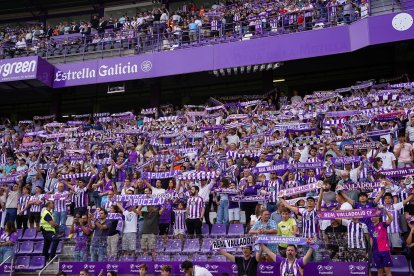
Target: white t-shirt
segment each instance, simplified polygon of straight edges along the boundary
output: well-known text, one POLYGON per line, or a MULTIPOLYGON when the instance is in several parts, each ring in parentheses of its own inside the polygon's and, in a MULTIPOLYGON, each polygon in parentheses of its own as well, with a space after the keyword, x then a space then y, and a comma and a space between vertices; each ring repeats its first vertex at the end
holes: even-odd
POLYGON ((137 220, 138 216, 135 212, 131 212, 131 211, 126 210, 122 213, 125 217, 124 233, 136 233, 137 231, 137 220))
POLYGON ((296 150, 297 153, 298 151, 301 155, 299 161, 302 163, 306 163, 309 158, 309 147, 307 146, 303 146, 305 147, 301 150, 300 151, 299 146, 296 150))
POLYGON ((165 189, 161 188, 151 187, 152 191, 153 196, 154 195, 157 195, 165 193, 165 189))
MULTIPOLYGON (((344 202, 342 205, 341 203, 340 210, 352 210, 353 208, 351 204, 347 202, 344 202)), ((342 219, 342 225, 347 226, 350 222, 350 220, 348 219, 342 219)))
POLYGON ((228 142, 226 143, 229 145, 233 143, 237 145, 238 146, 240 142, 240 139, 237 134, 233 135, 227 135, 228 142))
POLYGON ((376 156, 379 157, 383 160, 383 165, 382 167, 384 170, 393 169, 392 162, 396 160, 396 158, 394 154, 388 151, 386 152, 381 152, 376 156))
POLYGON ((206 268, 196 265, 194 265, 193 270, 193 275, 196 276, 213 276, 206 268))

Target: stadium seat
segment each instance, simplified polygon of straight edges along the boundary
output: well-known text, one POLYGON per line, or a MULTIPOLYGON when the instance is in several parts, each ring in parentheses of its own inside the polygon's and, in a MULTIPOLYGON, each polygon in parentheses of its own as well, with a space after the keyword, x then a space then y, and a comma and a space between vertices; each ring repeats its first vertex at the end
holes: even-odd
POLYGON ((210 234, 210 229, 208 224, 202 224, 202 235, 203 235, 205 236, 210 234))
MULTIPOLYGON (((63 241, 60 241, 57 247, 56 254, 61 254, 63 246, 63 241)), ((51 251, 51 246, 49 249, 49 254, 51 251)))
POLYGON ((182 251, 182 240, 178 239, 169 239, 165 247, 165 253, 177 253, 182 251))
POLYGON ((27 228, 25 232, 24 230, 24 233, 21 239, 24 240, 35 240, 37 234, 37 230, 34 228, 28 228, 28 230, 27 228))
POLYGON ((27 270, 29 268, 30 262, 30 257, 28 256, 19 256, 18 258, 17 256, 15 263, 15 267, 16 271, 20 271, 27 270))
POLYGON ((240 236, 244 235, 244 226, 241 224, 230 224, 229 227, 228 232, 228 236, 240 236))
POLYGON ((200 249, 200 243, 199 239, 187 239, 184 246, 183 253, 194 253, 199 251, 200 249))
POLYGON ((207 255, 200 255, 196 254, 194 255, 193 256, 193 261, 196 262, 204 262, 208 261, 208 259, 207 255))
POLYGON ((31 259, 30 264, 28 268, 28 270, 38 270, 42 269, 45 265, 45 257, 43 256, 33 256, 31 259))
POLYGON ((119 259, 119 261, 122 261, 131 262, 135 261, 135 257, 133 256, 121 256, 119 259))
POLYGON ((146 255, 147 256, 142 255, 137 257, 137 261, 141 261, 143 262, 148 261, 152 261, 152 256, 146 255))
POLYGON ((226 224, 213 224, 212 226, 211 233, 209 233, 213 236, 225 236, 226 234, 226 224))
POLYGON ((44 240, 44 239, 43 235, 41 231, 37 232, 37 233, 34 239, 35 240, 37 241, 44 240))
POLYGON ((32 254, 35 255, 42 254, 43 250, 44 241, 43 243, 43 241, 39 241, 34 244, 34 248, 32 254))
POLYGON ((157 255, 156 258, 156 260, 162 262, 167 261, 171 261, 171 257, 168 255, 157 255))
POLYGON ((211 243, 213 239, 209 238, 204 238, 202 242, 202 243, 201 247, 200 252, 206 254, 206 253, 210 253, 211 251, 211 243))
POLYGON ((19 244, 19 248, 17 252, 18 255, 25 255, 33 253, 34 245, 33 241, 25 241, 19 244))
POLYGON ((165 245, 164 241, 160 236, 156 241, 155 247, 157 252, 161 252, 165 251, 165 245))
POLYGON ((213 255, 210 260, 210 261, 215 262, 226 262, 226 257, 222 255, 213 255))
POLYGON ((23 229, 17 229, 16 231, 17 235, 17 239, 20 240, 22 239, 23 233, 23 229))
POLYGON ((182 262, 189 259, 187 255, 182 255, 176 254, 178 255, 173 255, 172 261, 178 262, 182 262))

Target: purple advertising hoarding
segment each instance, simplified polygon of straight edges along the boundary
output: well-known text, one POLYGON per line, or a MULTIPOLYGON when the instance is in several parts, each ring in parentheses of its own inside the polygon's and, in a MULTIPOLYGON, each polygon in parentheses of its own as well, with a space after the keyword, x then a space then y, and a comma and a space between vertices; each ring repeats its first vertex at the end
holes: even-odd
POLYGON ((36 80, 36 79, 49 86, 52 86, 53 74, 54 70, 54 66, 37 56, 30 56, 28 57, 16 58, 10 59, 0 60, 0 82, 7 82, 27 80, 36 80))
POLYGON ((22 80, 35 79, 36 77, 38 66, 38 61, 39 57, 35 56, 26 57, 10 59, 0 60, 0 82, 6 82, 22 80))
POLYGON ((257 39, 192 48, 148 54, 67 64, 56 64, 53 85, 56 88, 89 84, 149 78, 206 71, 227 68, 300 59, 349 52, 371 45, 414 38, 414 33, 411 20, 414 14, 414 10, 405 12, 368 17, 350 25, 346 25, 312 31, 273 36, 257 39))
POLYGON ((152 78, 235 67, 270 63, 350 52, 372 45, 410 39, 414 38, 413 24, 414 10, 404 12, 368 17, 351 24, 311 31, 272 36, 256 39, 169 51, 107 59, 100 59, 82 62, 52 65, 48 61, 35 56, 20 58, 0 60, 0 82, 5 82, 27 80, 37 80, 49 86, 56 88, 139 79, 152 78))
MULTIPOLYGON (((135 274, 139 272, 139 266, 145 263, 148 269, 147 273, 159 275, 163 265, 167 265, 171 266, 173 275, 181 275, 184 273, 180 268, 180 262, 158 262, 153 262, 70 262, 59 262, 59 270, 60 270, 70 275, 74 274, 78 275, 81 269, 88 269, 91 274, 98 274, 101 270, 105 273, 108 271, 116 271, 119 275, 126 274, 135 274)), ((336 275, 347 276, 368 275, 368 264, 365 262, 317 262, 315 263, 309 263, 304 270, 304 275, 320 276, 325 275, 336 275)), ((225 272, 233 276, 237 276, 237 266, 235 263, 225 262, 194 262, 194 264, 204 267, 210 271, 214 275, 220 275, 225 272)), ((273 262, 261 262, 258 266, 258 275, 262 276, 271 275, 280 275, 279 266, 273 262)))

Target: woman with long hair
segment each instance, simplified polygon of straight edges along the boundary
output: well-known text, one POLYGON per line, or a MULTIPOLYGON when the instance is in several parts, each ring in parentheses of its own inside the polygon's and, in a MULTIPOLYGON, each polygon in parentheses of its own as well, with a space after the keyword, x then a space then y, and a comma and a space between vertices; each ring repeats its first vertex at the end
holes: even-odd
POLYGON ((14 222, 8 221, 5 226, 5 231, 0 237, 0 261, 3 262, 9 257, 14 255, 15 250, 15 246, 17 243, 17 234, 16 229, 14 225, 14 222))

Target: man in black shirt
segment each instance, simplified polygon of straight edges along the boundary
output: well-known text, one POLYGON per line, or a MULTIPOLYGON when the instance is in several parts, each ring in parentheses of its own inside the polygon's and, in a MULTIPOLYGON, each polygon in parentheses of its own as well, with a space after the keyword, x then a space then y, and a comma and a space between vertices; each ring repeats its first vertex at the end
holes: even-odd
POLYGON ((257 270, 258 262, 260 258, 262 252, 262 248, 257 252, 255 257, 251 257, 252 251, 252 247, 250 246, 245 246, 242 248, 242 252, 243 256, 241 257, 237 257, 229 253, 223 249, 219 249, 219 253, 225 256, 227 260, 231 261, 236 263, 238 268, 238 275, 241 276, 256 276, 257 274, 257 270))

